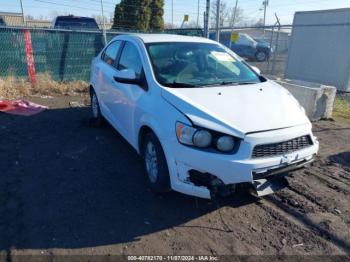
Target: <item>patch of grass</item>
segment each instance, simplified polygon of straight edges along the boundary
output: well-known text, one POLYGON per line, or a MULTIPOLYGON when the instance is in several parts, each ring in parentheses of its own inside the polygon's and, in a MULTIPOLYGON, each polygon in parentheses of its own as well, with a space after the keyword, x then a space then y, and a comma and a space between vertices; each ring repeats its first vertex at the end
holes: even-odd
POLYGON ((79 80, 75 81, 66 81, 60 82, 53 80, 49 74, 44 73, 40 73, 36 75, 36 83, 33 87, 30 82, 25 78, 19 78, 12 76, 7 76, 0 79, 0 99, 16 99, 32 95, 68 95, 87 94, 89 86, 87 82, 79 80))
POLYGON ((350 123, 350 100, 342 97, 336 97, 334 104, 333 113, 333 117, 336 119, 338 119, 345 122, 350 123))

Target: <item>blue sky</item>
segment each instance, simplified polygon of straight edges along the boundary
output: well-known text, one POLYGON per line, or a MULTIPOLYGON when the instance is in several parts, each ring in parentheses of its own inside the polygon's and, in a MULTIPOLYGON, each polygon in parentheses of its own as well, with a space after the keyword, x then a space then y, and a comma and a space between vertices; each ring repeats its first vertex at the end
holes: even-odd
MULTIPOLYGON (((49 18, 56 13, 67 13, 77 15, 86 16, 97 15, 101 14, 100 7, 100 0, 23 0, 25 14, 31 15, 35 17, 43 16, 49 18)), ((301 11, 327 9, 342 8, 350 7, 350 0, 269 0, 269 5, 267 11, 267 24, 273 24, 275 20, 274 13, 276 12, 280 18, 283 24, 287 24, 292 23, 293 15, 295 11, 301 11)), ((191 21, 197 21, 197 0, 173 0, 174 4, 174 23, 180 25, 184 14, 188 14, 191 21)), ((257 20, 263 16, 263 12, 258 10, 262 7, 263 0, 239 0, 238 6, 244 10, 244 13, 248 20, 252 19, 257 20)), ((20 12, 20 7, 19 0, 0 0, 0 11, 11 12, 20 12)), ((121 0, 103 0, 107 16, 113 15, 114 5, 121 0)), ((171 0, 165 0, 165 22, 171 22, 171 0)), ((205 9, 205 0, 200 0, 200 24, 203 20, 203 13, 205 9)), ((236 0, 221 0, 226 2, 228 7, 233 7, 236 0)))

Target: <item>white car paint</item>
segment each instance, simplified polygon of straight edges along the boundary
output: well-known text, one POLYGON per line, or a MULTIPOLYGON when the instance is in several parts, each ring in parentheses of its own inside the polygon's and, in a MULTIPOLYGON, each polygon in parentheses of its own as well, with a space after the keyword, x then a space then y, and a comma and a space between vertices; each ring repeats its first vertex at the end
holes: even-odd
POLYGON ((292 95, 288 91, 272 81, 268 81, 263 83, 229 88, 225 86, 213 88, 178 88, 163 90, 162 94, 164 98, 189 117, 197 125, 212 129, 208 121, 219 123, 219 125, 228 129, 233 129, 229 133, 235 136, 244 137, 244 133, 282 128, 305 124, 309 122, 302 108, 292 95), (267 103, 267 101, 273 101, 273 103, 267 103))
MULTIPOLYGON (((103 51, 92 61, 91 79, 90 83, 97 95, 102 114, 121 135, 140 153, 139 142, 139 134, 143 126, 151 128, 158 138, 163 148, 168 165, 171 185, 173 190, 187 194, 210 199, 210 191, 206 187, 196 186, 188 180, 188 170, 195 170, 205 173, 209 173, 217 177, 226 184, 233 184, 246 182, 253 183, 253 172, 262 172, 311 159, 318 152, 318 141, 313 135, 311 130, 312 126, 305 114, 303 109, 292 95, 285 89, 276 83, 269 80, 265 82, 251 85, 198 88, 171 88, 160 85, 156 80, 146 48, 144 43, 163 42, 193 42, 219 44, 213 41, 204 38, 173 35, 141 34, 116 36, 112 41, 123 41, 130 42, 137 48, 148 84, 148 91, 137 85, 117 83, 112 77, 124 74, 100 59, 103 51), (179 143, 175 133, 175 125, 178 121, 188 125, 194 125, 237 137, 241 139, 239 150, 233 154, 222 154, 199 150, 179 143), (313 145, 303 149, 281 156, 258 158, 251 158, 252 151, 255 145, 268 144, 285 141, 308 134, 312 139, 313 145)), ((233 54, 238 59, 240 58, 233 54)))

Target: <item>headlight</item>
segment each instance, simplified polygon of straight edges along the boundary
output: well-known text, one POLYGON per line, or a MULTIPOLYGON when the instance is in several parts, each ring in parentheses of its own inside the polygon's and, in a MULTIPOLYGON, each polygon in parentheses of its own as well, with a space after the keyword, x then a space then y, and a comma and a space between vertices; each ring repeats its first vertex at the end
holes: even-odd
POLYGON ((215 131, 211 131, 203 128, 197 128, 178 122, 176 124, 176 134, 179 142, 186 145, 194 146, 200 148, 211 148, 218 151, 225 153, 233 151, 236 146, 235 139, 234 137, 228 135, 224 135, 215 131))
POLYGON ((178 139, 182 144, 191 145, 198 147, 203 148, 210 146, 212 142, 212 136, 210 132, 206 130, 202 129, 197 129, 179 122, 177 123, 176 124, 176 134, 178 139))
POLYGON ((206 130, 198 130, 194 133, 193 138, 193 144, 198 147, 204 148, 210 146, 212 142, 212 136, 210 132, 206 130))
POLYGON ((191 127, 179 122, 177 122, 176 125, 176 134, 178 139, 180 143, 188 145, 193 145, 193 134, 198 130, 192 127, 191 127))
POLYGON ((183 144, 188 145, 199 147, 203 147, 202 148, 210 146, 212 142, 212 138, 210 132, 204 129, 198 129, 178 122, 177 124, 176 122, 176 135, 179 142, 183 144))
POLYGON ((216 144, 217 149, 223 152, 228 152, 233 150, 235 145, 235 143, 233 137, 229 136, 222 136, 217 139, 216 144))

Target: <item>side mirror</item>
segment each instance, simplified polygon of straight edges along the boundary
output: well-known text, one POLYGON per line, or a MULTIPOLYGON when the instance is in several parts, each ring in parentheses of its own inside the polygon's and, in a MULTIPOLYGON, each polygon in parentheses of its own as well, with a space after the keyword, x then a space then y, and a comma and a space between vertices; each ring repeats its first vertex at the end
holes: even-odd
POLYGON ((121 83, 130 84, 139 84, 141 83, 140 79, 136 77, 136 74, 134 70, 132 69, 125 69, 123 70, 117 71, 114 77, 114 80, 121 83))
POLYGON ((259 75, 261 75, 261 73, 260 69, 254 66, 249 66, 259 75))

